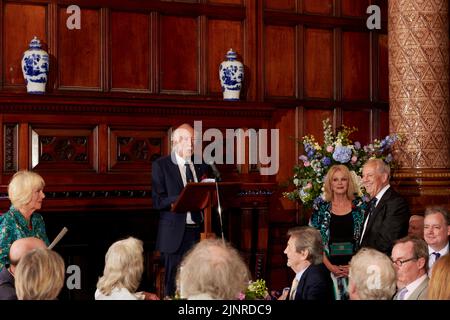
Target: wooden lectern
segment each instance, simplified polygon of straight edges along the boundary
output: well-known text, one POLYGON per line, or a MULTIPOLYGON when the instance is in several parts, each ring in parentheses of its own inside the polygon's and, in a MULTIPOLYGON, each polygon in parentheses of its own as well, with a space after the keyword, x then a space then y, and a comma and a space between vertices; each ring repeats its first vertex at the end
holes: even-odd
MULTIPOLYGON (((216 238, 215 233, 212 232, 211 215, 213 206, 217 204, 216 183, 212 182, 200 182, 198 183, 188 183, 184 188, 173 207, 173 211, 177 213, 194 212, 203 210, 204 214, 204 231, 201 235, 201 240, 209 238, 216 238)), ((236 196, 241 184, 234 182, 219 182, 218 184, 220 200, 223 203, 229 199, 236 196)))

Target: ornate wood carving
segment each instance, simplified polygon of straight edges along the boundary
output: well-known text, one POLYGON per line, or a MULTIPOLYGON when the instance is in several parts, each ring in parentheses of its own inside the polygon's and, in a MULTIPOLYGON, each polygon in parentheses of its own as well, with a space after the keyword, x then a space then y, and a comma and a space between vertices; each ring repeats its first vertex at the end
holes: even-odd
POLYGON ((32 139, 31 165, 33 169, 54 171, 71 169, 76 170, 95 170, 94 164, 96 151, 94 147, 93 137, 96 135, 96 130, 88 129, 52 128, 38 127, 34 126, 31 131, 32 139))
POLYGON ((124 130, 111 128, 110 131, 110 170, 115 171, 133 171, 150 170, 152 162, 159 157, 167 153, 168 149, 166 141, 167 134, 165 131, 157 130, 146 130, 137 128, 124 130))
POLYGON ((4 172, 13 172, 17 171, 17 147, 18 125, 16 124, 4 124, 4 151, 3 149, 4 156, 4 172))

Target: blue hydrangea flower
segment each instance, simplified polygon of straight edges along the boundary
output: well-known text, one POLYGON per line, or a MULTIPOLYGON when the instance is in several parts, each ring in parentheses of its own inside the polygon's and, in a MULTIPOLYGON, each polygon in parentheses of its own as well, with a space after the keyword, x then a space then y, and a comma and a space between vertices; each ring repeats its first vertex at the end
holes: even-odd
POLYGON ((321 161, 323 165, 327 167, 330 166, 332 161, 331 160, 329 157, 323 157, 321 161))
POLYGON ((352 154, 352 153, 351 149, 345 146, 337 146, 333 154, 333 159, 341 163, 346 163, 350 161, 352 154))

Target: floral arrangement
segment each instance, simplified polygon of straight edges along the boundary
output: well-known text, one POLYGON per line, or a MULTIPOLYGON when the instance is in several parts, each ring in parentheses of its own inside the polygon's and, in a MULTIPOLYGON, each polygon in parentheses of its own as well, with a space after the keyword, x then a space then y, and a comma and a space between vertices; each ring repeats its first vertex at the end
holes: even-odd
POLYGON ((323 120, 324 138, 324 144, 320 145, 315 139, 313 135, 308 135, 302 138, 302 142, 306 155, 299 156, 300 164, 294 167, 294 175, 291 182, 295 185, 295 190, 282 194, 287 198, 294 201, 301 200, 304 206, 308 208, 317 208, 320 203, 324 201, 323 196, 324 189, 323 186, 324 180, 329 168, 333 165, 338 164, 346 165, 349 169, 359 187, 359 196, 362 196, 364 192, 361 182, 362 168, 365 162, 372 158, 381 158, 394 169, 395 165, 391 152, 393 144, 400 138, 395 134, 387 136, 382 140, 374 140, 373 143, 363 146, 357 141, 353 143, 348 136, 352 133, 358 130, 355 127, 351 128, 344 125, 334 133, 329 119, 323 120))
POLYGON ((270 300, 271 298, 267 289, 265 280, 261 279, 259 279, 255 281, 250 281, 246 290, 245 293, 241 293, 239 297, 240 300, 263 300, 268 299, 270 300))

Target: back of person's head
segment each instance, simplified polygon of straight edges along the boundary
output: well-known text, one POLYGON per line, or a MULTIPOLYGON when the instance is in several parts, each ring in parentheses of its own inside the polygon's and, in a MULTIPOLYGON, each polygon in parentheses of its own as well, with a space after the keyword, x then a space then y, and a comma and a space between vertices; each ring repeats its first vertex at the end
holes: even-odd
POLYGON ((322 239, 319 231, 313 227, 305 226, 296 227, 289 229, 287 235, 294 239, 295 243, 296 250, 299 254, 304 250, 308 250, 308 255, 307 259, 311 264, 316 265, 322 263, 323 255, 323 248, 322 239))
POLYGON ((8 196, 13 206, 18 209, 23 207, 31 201, 34 190, 35 191, 43 189, 45 185, 43 178, 37 173, 31 171, 23 170, 15 173, 12 178, 8 186, 8 196))
POLYGON ((429 282, 428 289, 428 300, 450 300, 450 255, 448 254, 437 260, 433 266, 431 278, 429 282))
POLYGON ((119 289, 124 288, 133 293, 138 289, 144 268, 143 247, 142 241, 132 237, 113 243, 108 250, 105 257, 105 265, 103 275, 96 284, 99 291, 106 295, 110 295, 113 289, 115 288, 119 289))
POLYGON ((392 261, 384 254, 374 249, 368 248, 362 248, 352 258, 350 262, 349 275, 349 289, 350 299, 355 300, 391 300, 396 291, 396 273, 392 261))
POLYGON ((26 254, 34 249, 41 248, 47 248, 46 244, 41 239, 33 237, 27 237, 25 238, 21 238, 13 242, 10 248, 9 255, 10 264, 14 269, 22 257, 26 254))
POLYGON ((228 300, 238 299, 240 293, 244 293, 250 279, 250 273, 246 264, 236 249, 229 244, 217 239, 206 239, 195 245, 187 254, 184 258, 178 271, 178 282, 179 292, 182 298, 190 298, 201 295, 208 295, 211 299, 228 300))
POLYGON ((15 283, 17 296, 19 300, 52 300, 56 299, 64 284, 65 270, 64 262, 61 256, 56 252, 49 249, 38 248, 31 251, 21 258, 17 266, 15 273, 15 283))

